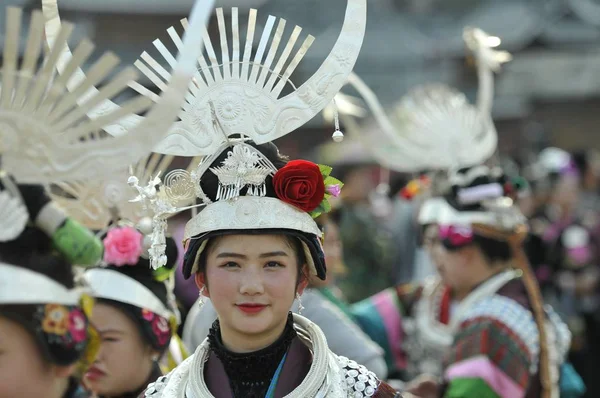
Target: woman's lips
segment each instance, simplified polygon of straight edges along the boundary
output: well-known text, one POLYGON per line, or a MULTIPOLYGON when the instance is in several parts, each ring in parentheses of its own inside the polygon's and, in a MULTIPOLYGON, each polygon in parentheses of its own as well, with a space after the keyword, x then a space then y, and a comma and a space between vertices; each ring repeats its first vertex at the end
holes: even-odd
POLYGON ((85 374, 85 378, 91 381, 94 381, 106 375, 105 372, 104 372, 99 369, 95 367, 91 367, 85 374))
POLYGON ((268 306, 261 304, 246 303, 242 303, 244 304, 238 304, 236 305, 239 309, 245 313, 251 314, 255 314, 260 312, 265 308, 268 306))

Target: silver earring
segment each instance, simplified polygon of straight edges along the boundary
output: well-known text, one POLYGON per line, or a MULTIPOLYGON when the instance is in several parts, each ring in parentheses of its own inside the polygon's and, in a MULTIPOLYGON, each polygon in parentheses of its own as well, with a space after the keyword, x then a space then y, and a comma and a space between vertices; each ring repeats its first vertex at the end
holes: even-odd
POLYGON ((156 363, 158 362, 160 357, 158 356, 160 355, 156 354, 152 356, 152 361, 156 363))
POLYGON ((300 297, 299 293, 296 293, 296 299, 298 302, 298 314, 301 315, 303 310, 306 308, 302 305, 301 299, 301 295, 300 297))
POLYGON ((203 294, 205 290, 205 286, 202 286, 199 292, 199 296, 198 305, 201 310, 204 305, 204 298, 203 294))

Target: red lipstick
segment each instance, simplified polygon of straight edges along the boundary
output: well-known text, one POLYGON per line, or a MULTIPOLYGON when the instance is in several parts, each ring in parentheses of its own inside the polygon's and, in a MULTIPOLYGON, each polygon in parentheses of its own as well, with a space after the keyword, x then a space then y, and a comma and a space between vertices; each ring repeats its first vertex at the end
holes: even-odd
POLYGON ((238 304, 237 307, 242 311, 249 314, 255 314, 261 312, 265 307, 266 309, 266 305, 254 303, 241 303, 243 304, 238 304))
POLYGON ((99 369, 95 367, 91 367, 85 374, 85 378, 91 381, 95 381, 106 375, 105 372, 104 372, 99 369))

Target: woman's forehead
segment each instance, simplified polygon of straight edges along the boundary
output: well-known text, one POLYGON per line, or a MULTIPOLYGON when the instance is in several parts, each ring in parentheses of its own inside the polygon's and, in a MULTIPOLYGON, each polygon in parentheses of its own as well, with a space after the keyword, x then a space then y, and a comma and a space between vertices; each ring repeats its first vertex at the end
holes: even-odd
POLYGON ((220 253, 228 252, 240 254, 253 255, 258 255, 271 252, 279 251, 289 254, 293 252, 292 248, 287 237, 283 235, 269 234, 240 234, 238 235, 226 235, 218 238, 212 247, 211 254, 216 255, 220 253))
POLYGON ((110 331, 125 331, 128 329, 134 329, 135 325, 131 319, 121 310, 112 305, 101 303, 96 303, 92 316, 92 323, 96 329, 97 329, 101 332, 110 331))

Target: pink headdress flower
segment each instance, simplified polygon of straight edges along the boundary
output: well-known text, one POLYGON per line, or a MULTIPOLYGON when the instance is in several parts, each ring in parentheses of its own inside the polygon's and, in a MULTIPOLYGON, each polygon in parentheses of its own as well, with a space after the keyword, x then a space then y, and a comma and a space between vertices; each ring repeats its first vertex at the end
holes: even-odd
POLYGON ((138 262, 143 250, 143 235, 138 231, 131 227, 126 226, 124 227, 119 227, 109 230, 106 237, 103 241, 104 247, 104 262, 117 266, 132 265, 136 265, 138 262))

